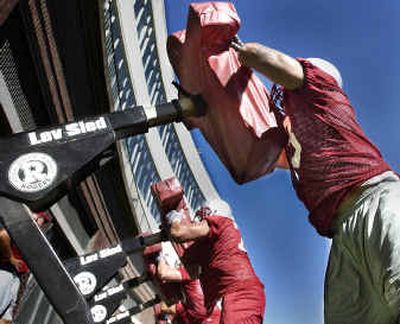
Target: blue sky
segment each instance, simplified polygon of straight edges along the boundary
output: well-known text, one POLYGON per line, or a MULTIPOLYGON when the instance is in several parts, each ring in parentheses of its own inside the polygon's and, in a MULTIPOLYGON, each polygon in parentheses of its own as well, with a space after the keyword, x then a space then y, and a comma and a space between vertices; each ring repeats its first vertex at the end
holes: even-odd
MULTIPOLYGON (((353 104, 362 127, 375 144, 379 146, 387 161, 396 171, 400 171, 400 41, 397 34, 400 30, 400 1, 386 0, 368 0, 358 1, 338 0, 332 1, 310 0, 281 0, 277 1, 255 0, 235 0, 234 3, 243 22, 239 34, 244 42, 256 41, 285 52, 293 56, 325 58, 334 63, 342 73, 344 88, 353 104)), ((296 323, 323 324, 323 281, 329 249, 328 240, 319 236, 307 221, 307 212, 298 200, 291 186, 289 176, 285 171, 278 171, 271 175, 241 186, 235 184, 210 148, 198 132, 193 133, 204 162, 221 196, 231 204, 256 271, 266 287, 267 306, 265 324, 291 324, 296 323)), ((180 0, 165 0, 169 32, 185 28, 188 4, 194 1, 180 0)))

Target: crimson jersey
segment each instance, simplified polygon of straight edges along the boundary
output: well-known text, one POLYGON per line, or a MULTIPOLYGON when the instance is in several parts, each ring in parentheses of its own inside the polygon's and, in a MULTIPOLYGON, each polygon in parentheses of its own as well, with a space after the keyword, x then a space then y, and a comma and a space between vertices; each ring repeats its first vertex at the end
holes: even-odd
POLYGON ((205 319, 207 315, 207 311, 205 307, 204 300, 204 295, 199 280, 191 280, 183 284, 183 290, 185 297, 184 305, 186 316, 188 319, 188 323, 202 323, 204 319, 205 319))
POLYGON ((232 219, 226 217, 213 215, 204 218, 208 223, 210 230, 207 239, 196 241, 191 247, 187 249, 182 259, 183 263, 189 265, 196 264, 200 266, 201 270, 200 279, 204 294, 205 300, 205 304, 208 310, 215 305, 216 301, 225 294, 243 289, 248 287, 263 286, 254 271, 246 251, 244 250, 240 232, 232 219))
POLYGON ((190 319, 186 308, 182 302, 180 302, 176 304, 176 313, 173 320, 179 324, 191 324, 190 319))
POLYGON ((305 79, 302 88, 292 91, 284 90, 283 106, 290 122, 285 126, 289 139, 286 150, 291 170, 293 184, 299 198, 310 212, 309 219, 321 235, 332 236, 332 220, 341 201, 350 190, 372 177, 390 169, 383 159, 379 151, 366 136, 357 122, 354 111, 346 95, 332 77, 304 59, 298 59, 303 67, 305 79))
POLYGON ((183 302, 177 304, 177 317, 181 323, 188 324, 220 324, 220 310, 216 305, 214 309, 211 314, 208 314, 207 310, 204 303, 204 296, 200 281, 196 279, 184 283, 183 288, 185 299, 183 302))

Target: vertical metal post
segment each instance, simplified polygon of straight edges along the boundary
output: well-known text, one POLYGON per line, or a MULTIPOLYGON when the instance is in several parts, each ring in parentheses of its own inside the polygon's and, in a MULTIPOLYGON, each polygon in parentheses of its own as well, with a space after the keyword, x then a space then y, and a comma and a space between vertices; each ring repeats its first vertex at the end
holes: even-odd
POLYGON ((29 212, 23 204, 15 202, 5 197, 0 197, 0 203, 1 209, 0 216, 0 220, 4 225, 14 242, 21 252, 22 255, 43 291, 51 302, 54 308, 66 324, 93 324, 88 305, 86 301, 79 291, 46 238, 31 217, 29 212))

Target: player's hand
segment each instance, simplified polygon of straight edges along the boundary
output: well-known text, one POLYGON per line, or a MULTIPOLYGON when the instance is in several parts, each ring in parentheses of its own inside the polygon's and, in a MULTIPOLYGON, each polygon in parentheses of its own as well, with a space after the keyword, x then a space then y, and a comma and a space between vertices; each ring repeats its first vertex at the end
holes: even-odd
POLYGON ((168 306, 165 302, 161 301, 163 302, 160 303, 161 313, 166 314, 175 315, 176 313, 176 309, 175 305, 168 306))
POLYGON ((263 46, 257 43, 245 43, 241 42, 239 38, 235 37, 230 44, 232 48, 234 48, 237 52, 238 53, 240 62, 245 66, 252 68, 257 68, 259 64, 262 55, 261 51, 262 47, 263 46))
POLYGON ((207 107, 206 103, 200 94, 192 94, 183 89, 181 85, 174 81, 173 84, 178 90, 178 99, 179 103, 182 108, 183 117, 197 116, 201 116, 205 115, 207 107))
POLYGON ((25 264, 23 260, 16 258, 13 256, 10 258, 10 262, 18 272, 22 271, 24 268, 24 266, 25 264))
POLYGON ((162 301, 160 304, 160 306, 161 312, 166 313, 169 309, 168 305, 166 303, 162 301))
POLYGON ((244 44, 240 39, 237 34, 232 40, 230 46, 237 51, 239 51, 244 44))

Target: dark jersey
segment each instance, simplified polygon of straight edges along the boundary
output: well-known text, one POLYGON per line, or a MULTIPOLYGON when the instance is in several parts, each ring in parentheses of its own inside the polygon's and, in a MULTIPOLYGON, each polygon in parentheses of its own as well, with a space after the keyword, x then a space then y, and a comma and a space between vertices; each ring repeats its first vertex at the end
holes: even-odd
POLYGON ((284 125, 289 138, 286 150, 288 159, 291 169, 293 184, 299 198, 310 212, 309 219, 321 235, 332 236, 332 221, 340 203, 346 195, 354 188, 372 177, 390 169, 383 159, 381 154, 377 148, 366 136, 357 122, 354 111, 346 95, 332 77, 304 59, 298 59, 303 67, 305 79, 302 88, 292 91, 284 90, 283 106, 288 119, 284 125))

